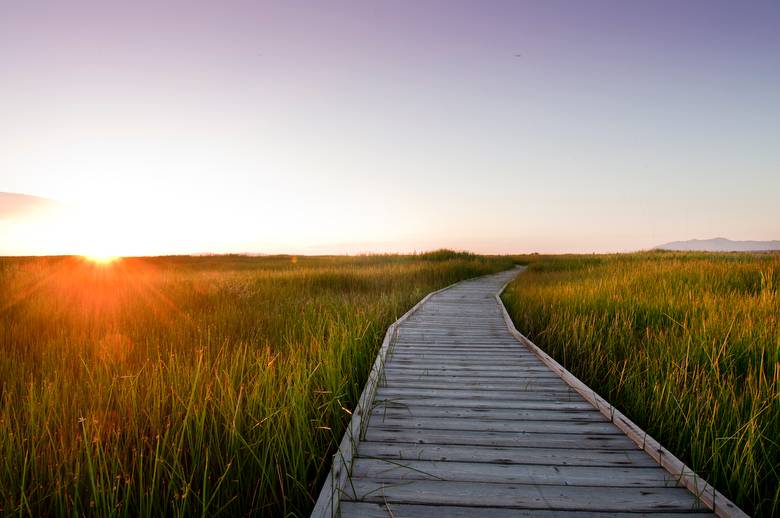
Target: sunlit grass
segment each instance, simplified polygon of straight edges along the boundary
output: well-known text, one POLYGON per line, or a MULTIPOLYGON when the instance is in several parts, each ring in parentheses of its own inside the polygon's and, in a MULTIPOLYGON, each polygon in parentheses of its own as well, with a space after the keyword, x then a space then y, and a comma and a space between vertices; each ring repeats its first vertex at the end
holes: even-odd
POLYGON ((780 284, 780 255, 714 254, 656 253, 601 256, 522 257, 532 266, 510 286, 503 297, 518 327, 583 381, 590 385, 748 512, 770 517, 780 511, 780 284))
POLYGON ((344 410, 356 402, 387 326, 428 292, 461 279, 507 268, 509 260, 442 253, 424 256, 311 257, 177 257, 142 259, 126 258, 103 266, 78 258, 0 259, 0 514, 80 516, 261 515, 276 516, 308 514, 349 416, 344 410))

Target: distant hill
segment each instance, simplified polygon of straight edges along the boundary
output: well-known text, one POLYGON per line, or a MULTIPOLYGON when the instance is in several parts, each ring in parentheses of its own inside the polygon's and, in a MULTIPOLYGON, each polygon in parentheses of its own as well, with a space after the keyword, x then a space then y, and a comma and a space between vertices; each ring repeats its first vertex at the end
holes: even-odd
POLYGON ((775 240, 769 241, 735 241, 724 238, 714 238, 701 240, 695 239, 684 241, 677 241, 664 244, 655 247, 654 249, 681 251, 687 251, 738 252, 754 252, 761 251, 780 250, 780 241, 775 240))

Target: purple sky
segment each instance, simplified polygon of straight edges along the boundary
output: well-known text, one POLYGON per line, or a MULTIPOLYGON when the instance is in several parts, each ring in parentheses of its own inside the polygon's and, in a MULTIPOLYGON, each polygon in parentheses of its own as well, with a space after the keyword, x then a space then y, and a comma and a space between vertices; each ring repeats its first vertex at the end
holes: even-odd
POLYGON ((316 2, 28 2, 0 4, 0 191, 52 198, 64 206, 32 221, 0 211, 0 254, 76 252, 98 241, 122 254, 216 251, 309 252, 404 251, 446 246, 491 252, 633 250, 673 240, 721 235, 735 239, 779 239, 780 231, 780 2, 316 2))

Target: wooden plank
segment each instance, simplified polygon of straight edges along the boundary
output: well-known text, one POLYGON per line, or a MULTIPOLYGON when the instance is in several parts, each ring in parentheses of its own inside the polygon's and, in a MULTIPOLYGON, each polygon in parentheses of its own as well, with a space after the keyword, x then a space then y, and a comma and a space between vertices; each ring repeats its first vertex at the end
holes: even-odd
POLYGON ((470 323, 461 322, 457 322, 455 318, 447 322, 442 321, 435 323, 428 323, 424 321, 419 321, 415 323, 407 323, 404 327, 404 334, 417 332, 421 333, 434 332, 471 333, 473 334, 479 332, 483 334, 488 333, 499 335, 506 331, 503 327, 503 323, 498 319, 491 319, 491 322, 484 322, 478 323, 474 322, 470 323))
POLYGON ((379 503, 344 501, 342 505, 342 516, 346 518, 352 516, 364 518, 514 518, 695 518, 706 518, 715 516, 710 513, 704 512, 693 514, 687 512, 683 513, 654 512, 649 513, 604 512, 548 510, 525 510, 513 508, 480 507, 460 507, 445 505, 434 505, 402 504, 383 502, 379 503))
POLYGON ((406 337, 398 335, 394 341, 394 344, 399 345, 417 346, 446 347, 495 347, 523 351, 524 347, 511 336, 505 336, 500 338, 466 337, 451 337, 447 339, 438 341, 427 340, 417 340, 410 337, 406 337))
POLYGON ((505 370, 481 369, 451 369, 446 367, 432 368, 423 368, 411 366, 401 366, 388 363, 382 373, 388 376, 393 374, 402 375, 450 376, 464 376, 490 378, 537 378, 560 379, 557 375, 541 368, 527 368, 519 370, 515 369, 509 371, 505 370))
POLYGON ((505 420, 544 421, 561 421, 608 422, 602 414, 594 410, 577 410, 569 411, 557 409, 553 410, 528 410, 466 407, 445 407, 415 404, 411 405, 397 405, 389 404, 375 407, 373 413, 384 418, 427 417, 446 417, 466 420, 475 418, 505 420))
POLYGON ((403 329, 412 330, 424 330, 434 328, 452 328, 459 329, 464 326, 470 329, 478 329, 492 331, 505 331, 499 312, 493 316, 489 317, 475 318, 457 318, 459 317, 438 318, 430 317, 418 319, 412 322, 408 321, 403 329))
POLYGON ((480 381, 469 381, 455 377, 435 379, 425 378, 415 378, 404 380, 394 377, 384 377, 384 385, 398 388, 451 389, 489 391, 500 390, 539 391, 562 392, 566 393, 571 389, 559 381, 542 381, 527 379, 480 381))
POLYGON ((478 370, 495 370, 496 367, 505 370, 511 368, 515 372, 521 372, 527 369, 542 372, 543 367, 535 363, 522 360, 515 360, 508 358, 503 361, 497 358, 488 360, 483 360, 476 358, 470 359, 466 358, 450 359, 425 357, 421 355, 417 358, 393 357, 387 361, 394 367, 403 367, 423 369, 438 368, 446 368, 453 369, 459 367, 465 367, 478 370))
POLYGON ((497 341, 485 341, 476 343, 466 338, 454 338, 447 341, 432 341, 423 342, 399 339, 393 343, 393 350, 397 350, 407 352, 428 351, 435 352, 488 353, 492 352, 502 354, 507 353, 520 354, 531 359, 538 360, 534 355, 517 344, 504 343, 497 341))
POLYGON ((430 353, 458 353, 481 354, 503 354, 507 353, 514 354, 523 354, 524 357, 534 360, 539 361, 536 357, 526 352, 518 351, 517 346, 512 347, 493 344, 476 345, 432 344, 419 344, 393 343, 392 352, 401 352, 415 353, 419 352, 430 353))
POLYGON ((494 409, 526 409, 549 410, 593 410, 592 406, 583 400, 575 400, 567 401, 544 399, 537 399, 533 400, 513 398, 505 399, 492 399, 488 397, 478 399, 424 396, 406 396, 377 394, 374 404, 375 408, 386 406, 423 405, 441 407, 456 407, 460 408, 466 406, 475 409, 487 408, 494 409))
POLYGON ((465 389, 436 389, 380 387, 377 394, 386 398, 402 396, 454 398, 492 399, 527 400, 568 401, 577 401, 581 399, 575 391, 563 392, 524 390, 519 388, 515 390, 500 390, 480 391, 465 389))
POLYGON ((498 365, 490 366, 477 366, 442 364, 425 365, 410 363, 406 363, 392 362, 385 367, 390 370, 401 369, 432 371, 445 371, 449 372, 460 371, 466 373, 472 373, 478 375, 482 375, 479 373, 509 375, 533 373, 550 374, 550 370, 540 365, 520 367, 498 365))
POLYGON ((393 341, 395 347, 421 347, 455 349, 466 349, 468 350, 486 348, 499 348, 503 349, 516 350, 519 344, 501 340, 480 341, 472 339, 459 339, 455 338, 448 340, 433 341, 433 340, 422 341, 406 339, 400 337, 393 341))
POLYGON ((427 354, 423 352, 410 354, 406 354, 402 352, 396 352, 391 357, 394 363, 404 364, 405 363, 419 364, 432 363, 445 363, 449 365, 459 365, 477 367, 491 365, 501 365, 519 367, 544 367, 544 365, 536 358, 525 357, 518 355, 504 357, 492 355, 481 356, 477 354, 448 354, 444 355, 435 353, 427 354))
POLYGON ((442 430, 414 429, 409 430, 389 428, 378 426, 371 426, 366 431, 364 440, 378 442, 390 442, 424 444, 435 444, 473 446, 533 447, 546 448, 577 448, 607 450, 623 450, 636 448, 633 442, 621 434, 570 434, 548 433, 509 433, 478 431, 464 431, 442 430))
POLYGON ((450 327, 441 326, 415 329, 413 326, 405 326, 401 331, 400 336, 405 337, 413 336, 438 337, 448 337, 452 336, 467 337, 472 337, 480 339, 486 339, 497 338, 507 340, 506 330, 496 328, 485 330, 476 328, 472 329, 462 326, 454 325, 450 327))
POLYGON ((509 388, 530 385, 538 387, 548 386, 552 389, 564 389, 569 390, 571 387, 564 383, 560 379, 535 375, 531 373, 525 375, 521 372, 513 373, 504 373, 510 375, 498 376, 482 376, 474 372, 462 372, 458 374, 441 375, 427 371, 417 374, 411 374, 395 371, 383 372, 383 379, 399 384, 399 387, 406 383, 422 382, 427 383, 449 383, 453 382, 466 384, 471 383, 476 384, 475 389, 480 386, 487 387, 491 385, 496 385, 509 388))
POLYGON ((402 345, 400 346, 393 346, 390 352, 392 355, 400 357, 405 356, 418 357, 422 355, 427 356, 436 356, 448 359, 456 359, 462 357, 470 359, 489 359, 494 358, 517 359, 523 359, 543 364, 539 358, 528 352, 518 349, 511 349, 491 348, 485 347, 481 349, 472 347, 467 348, 441 347, 437 348, 433 347, 417 346, 406 347, 402 345))
POLYGON ((446 343, 450 341, 457 341, 464 342, 481 340, 484 343, 497 343, 501 338, 506 339, 506 335, 495 333, 484 333, 476 332, 472 333, 454 332, 449 333, 445 332, 439 332, 411 333, 407 332, 400 335, 401 339, 413 339, 427 342, 438 343, 446 343))
POLYGON ((540 392, 549 393, 554 393, 565 396, 570 393, 570 389, 566 386, 547 383, 535 383, 531 381, 526 382, 506 383, 474 383, 460 382, 451 379, 442 381, 422 380, 403 382, 398 381, 391 384, 383 383, 382 386, 389 387, 395 390, 405 389, 438 390, 449 390, 470 391, 476 394, 492 393, 496 391, 501 391, 515 393, 540 392))
POLYGON ((368 442, 363 440, 358 447, 358 455, 363 458, 380 458, 396 460, 414 460, 483 462, 497 464, 528 464, 586 466, 619 466, 652 467, 658 465, 650 457, 631 444, 628 450, 607 450, 576 448, 577 449, 528 447, 507 447, 475 446, 464 447, 457 445, 368 442))
POLYGON ((408 366, 389 365, 382 373, 385 379, 395 379, 412 378, 418 380, 441 381, 462 379, 467 380, 483 380, 487 382, 513 382, 522 383, 526 381, 543 382, 561 382, 560 378, 551 375, 542 371, 534 370, 516 370, 512 371, 498 370, 458 369, 436 368, 415 368, 408 366))
POLYGON ((545 371, 543 366, 533 364, 519 365, 508 362, 497 362, 477 364, 479 362, 460 362, 434 361, 425 359, 421 359, 417 361, 411 360, 399 360, 395 359, 388 364, 388 368, 393 369, 411 369, 429 371, 436 371, 440 370, 453 371, 465 371, 462 373, 479 376, 482 373, 495 374, 500 373, 511 376, 516 375, 521 375, 525 373, 536 373, 549 374, 549 371, 545 371))
POLYGON ((399 362, 395 361, 387 368, 400 369, 404 368, 416 370, 438 370, 453 371, 476 372, 549 372, 544 369, 544 366, 537 365, 529 366, 511 366, 495 364, 496 365, 458 365, 438 363, 429 363, 399 362))
POLYGON ((529 359, 518 356, 509 356, 505 357, 490 355, 490 356, 474 354, 429 354, 422 352, 418 354, 393 354, 388 357, 388 361, 395 365, 418 366, 429 364, 436 364, 444 366, 457 365, 478 367, 493 366, 512 366, 518 368, 528 368, 532 367, 541 368, 545 367, 535 359, 529 359))
POLYGON ((497 323, 494 325, 477 325, 471 326, 458 324, 418 325, 413 324, 404 326, 402 336, 406 336, 413 335, 438 336, 442 335, 447 336, 464 336, 487 337, 499 337, 506 338, 506 330, 497 323))
POLYGON ((433 504, 445 502, 451 505, 483 505, 488 502, 495 507, 516 507, 526 509, 593 511, 630 511, 641 512, 670 511, 686 512, 700 509, 700 504, 686 488, 650 488, 551 486, 535 484, 500 484, 431 480, 399 481, 395 483, 363 478, 353 478, 345 491, 346 499, 371 502, 433 504))
POLYGON ((633 467, 559 466, 516 464, 496 464, 447 461, 372 459, 357 458, 353 466, 352 477, 391 481, 396 480, 433 480, 506 484, 524 484, 603 487, 643 487, 647 488, 670 487, 678 487, 677 481, 671 478, 670 474, 658 466, 646 467, 633 467))
POLYGON ((504 333, 487 334, 483 333, 442 333, 424 332, 420 331, 414 332, 406 330, 399 332, 398 337, 399 341, 416 341, 422 343, 439 343, 463 342, 466 344, 489 344, 494 343, 508 345, 512 345, 512 339, 504 333))
POLYGON ((508 343, 505 329, 499 330, 485 328, 483 329, 466 329, 454 327, 448 329, 441 327, 437 328, 415 329, 404 327, 404 331, 398 337, 406 340, 416 337, 425 338, 425 341, 434 338, 446 338, 444 339, 456 338, 461 340, 465 339, 484 342, 498 342, 500 341, 508 343))
POLYGON ((548 420, 538 421, 523 420, 489 419, 474 417, 467 419, 448 417, 429 417, 407 416, 402 417, 386 416, 379 412, 374 411, 369 419, 369 427, 380 427, 386 429, 411 430, 421 429, 430 430, 477 431, 511 433, 599 434, 622 435, 622 432, 609 422, 577 421, 552 421, 548 420))
POLYGON ((512 344, 494 339, 486 341, 478 341, 465 337, 457 337, 453 336, 446 340, 435 340, 429 337, 425 341, 421 341, 399 338, 394 344, 394 348, 405 348, 414 349, 425 348, 433 350, 446 351, 450 350, 455 351, 477 351, 492 349, 499 349, 503 352, 511 352, 528 354, 528 351, 524 351, 518 344, 512 344))

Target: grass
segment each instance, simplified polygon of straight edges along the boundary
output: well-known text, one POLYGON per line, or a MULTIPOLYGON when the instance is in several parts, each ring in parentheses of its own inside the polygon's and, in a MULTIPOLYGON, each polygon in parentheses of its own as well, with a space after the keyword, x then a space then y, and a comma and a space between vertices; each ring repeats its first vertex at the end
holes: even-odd
POLYGON ((590 256, 519 256, 518 261, 530 263, 529 270, 509 286, 503 298, 518 328, 583 381, 596 390, 747 512, 763 517, 780 514, 780 258, 779 254, 715 254, 655 252, 635 254, 590 256))
POLYGON ((74 257, 0 260, 0 515, 118 516, 245 515, 284 516, 306 515, 312 506, 332 454, 349 418, 348 410, 357 400, 387 326, 428 292, 462 279, 508 268, 512 261, 444 251, 416 256, 310 257, 175 257, 126 259, 104 267, 74 257))

